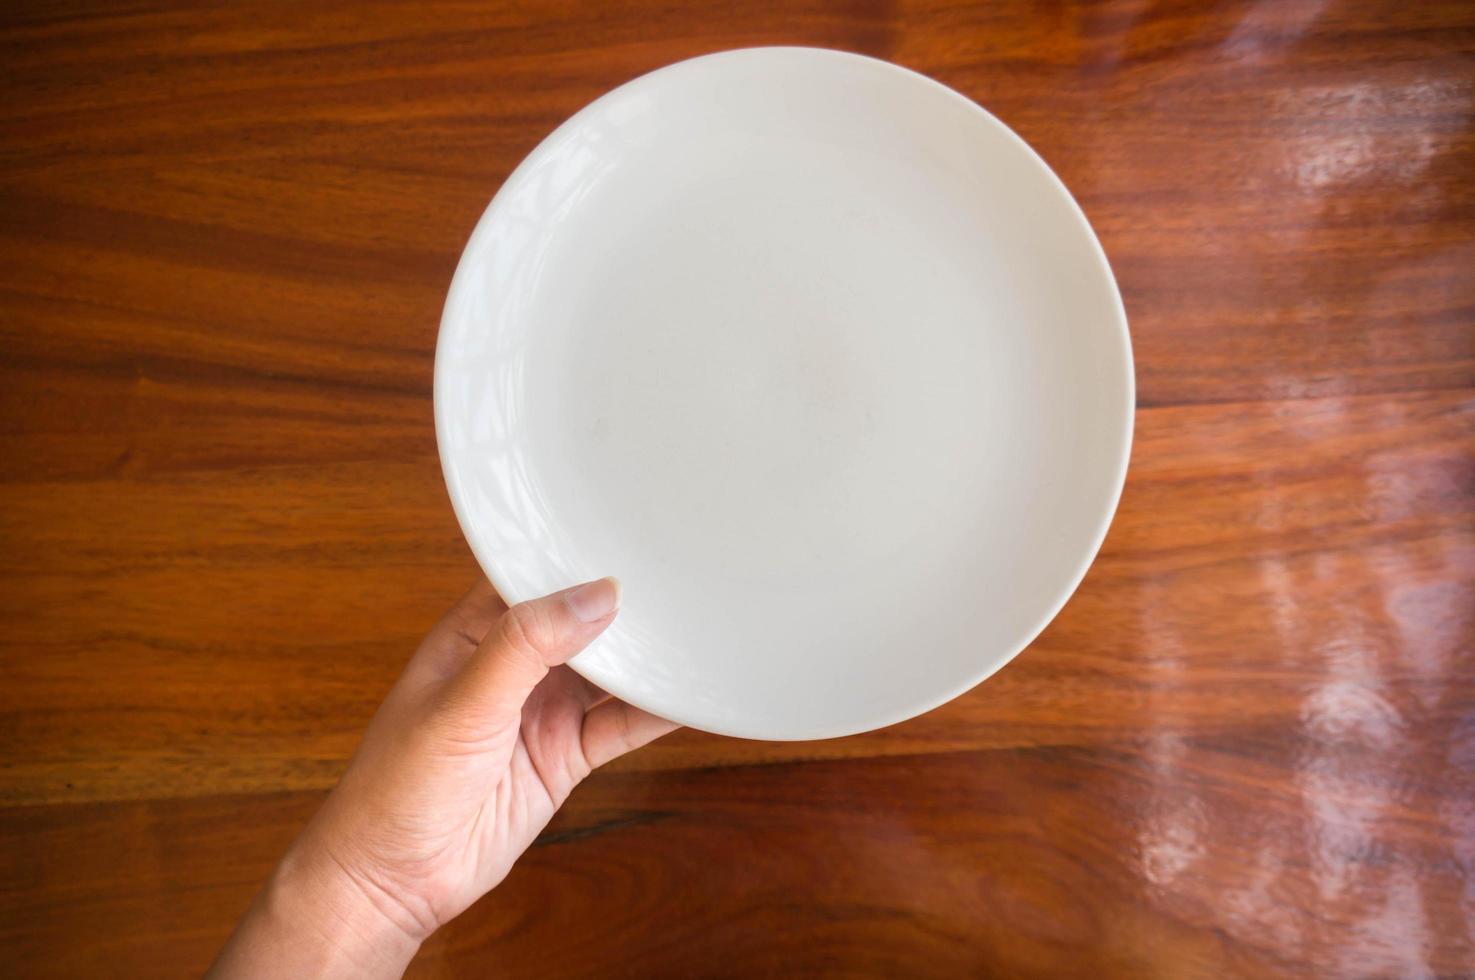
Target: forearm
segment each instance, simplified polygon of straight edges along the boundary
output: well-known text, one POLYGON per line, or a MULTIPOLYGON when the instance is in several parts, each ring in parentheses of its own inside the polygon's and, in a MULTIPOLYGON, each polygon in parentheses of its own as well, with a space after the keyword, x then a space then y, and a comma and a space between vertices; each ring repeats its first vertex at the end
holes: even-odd
POLYGON ((399 978, 418 949, 419 941, 378 909, 369 895, 323 852, 300 840, 282 861, 259 894, 208 974, 212 980, 264 977, 399 978))

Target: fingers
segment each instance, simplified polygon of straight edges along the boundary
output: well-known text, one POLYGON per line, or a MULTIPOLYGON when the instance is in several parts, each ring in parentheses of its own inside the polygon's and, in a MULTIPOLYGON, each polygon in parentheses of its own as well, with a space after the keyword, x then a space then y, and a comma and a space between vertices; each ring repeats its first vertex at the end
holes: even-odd
POLYGON ((471 588, 443 618, 438 626, 470 638, 473 646, 477 645, 496 621, 507 609, 506 603, 486 578, 479 578, 471 588))
POLYGON ((405 677, 410 684, 441 682, 456 674, 469 659, 501 615, 505 613, 507 606, 488 580, 481 578, 432 628, 406 668, 405 677))
POLYGON ((604 702, 589 710, 585 716, 581 738, 584 756, 591 768, 597 768, 676 729, 681 726, 614 698, 604 702))
POLYGON ((568 666, 552 668, 530 695, 524 706, 525 717, 536 713, 567 708, 577 725, 581 725, 584 714, 591 708, 608 697, 603 691, 568 666))
POLYGON ((617 580, 604 578, 510 607, 492 626, 459 674, 449 682, 444 696, 455 711, 466 713, 466 717, 493 720, 514 716, 551 667, 560 665, 581 651, 612 622, 618 610, 619 592, 617 580))
POLYGON ((489 732, 505 722, 518 720, 530 696, 566 703, 583 716, 579 744, 588 765, 594 769, 675 729, 680 726, 616 699, 605 700, 604 691, 568 670, 553 688, 544 682, 551 669, 565 663, 608 627, 618 613, 619 591, 617 580, 605 578, 508 608, 498 617, 502 602, 488 584, 479 583, 443 621, 442 626, 460 634, 468 646, 476 640, 471 631, 479 629, 482 637, 446 686, 442 704, 461 733, 489 732))

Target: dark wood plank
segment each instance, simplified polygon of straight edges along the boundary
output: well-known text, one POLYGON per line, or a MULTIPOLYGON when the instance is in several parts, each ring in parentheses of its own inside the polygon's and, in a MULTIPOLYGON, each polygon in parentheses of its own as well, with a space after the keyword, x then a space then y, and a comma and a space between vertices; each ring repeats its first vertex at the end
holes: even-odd
MULTIPOLYGON (((1188 739, 1148 728, 1138 743, 1096 748, 1032 748, 660 773, 601 774, 580 790, 503 886, 431 940, 410 973, 415 976, 920 976, 1248 976, 1459 974, 1475 954, 1464 892, 1475 865, 1468 847, 1472 770, 1459 753, 1409 769, 1411 740, 1386 723, 1344 727, 1324 701, 1326 724, 1288 740, 1273 728, 1230 738, 1188 739)), ((14 845, 4 858, 5 879, 25 885, 0 899, 0 939, 11 969, 25 976, 199 974, 277 855, 319 801, 317 793, 33 808, 0 812, 0 828, 14 845)))

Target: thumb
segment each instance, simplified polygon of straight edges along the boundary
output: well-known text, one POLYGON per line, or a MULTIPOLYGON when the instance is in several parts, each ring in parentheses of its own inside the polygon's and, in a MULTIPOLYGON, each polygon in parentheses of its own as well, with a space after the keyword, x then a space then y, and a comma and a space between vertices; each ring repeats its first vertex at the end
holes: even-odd
POLYGON ((448 708, 465 719, 492 720, 517 715, 535 686, 546 676, 550 668, 564 663, 581 651, 611 623, 618 612, 620 593, 618 580, 604 578, 512 606, 494 624, 461 671, 449 683, 445 691, 448 708))

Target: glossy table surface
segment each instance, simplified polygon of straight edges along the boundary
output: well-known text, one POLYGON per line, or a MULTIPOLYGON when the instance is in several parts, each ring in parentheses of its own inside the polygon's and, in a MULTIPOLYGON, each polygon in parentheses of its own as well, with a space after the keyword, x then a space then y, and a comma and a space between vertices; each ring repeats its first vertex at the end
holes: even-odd
POLYGON ((802 43, 867 52, 925 72, 978 100, 1033 144, 1078 196, 1115 267, 1132 326, 1139 382, 1137 438, 1123 504, 1099 559, 1058 620, 1003 673, 941 710, 884 731, 826 743, 750 743, 682 731, 591 778, 503 886, 426 945, 414 976, 1446 976, 1475 974, 1475 7, 1461 2, 900 3, 9 4, 0 15, 6 97, 0 108, 0 963, 23 976, 198 975, 277 856, 335 779, 365 722, 420 634, 477 574, 441 487, 431 422, 431 362, 441 300, 464 238, 501 180, 560 121, 606 89, 674 59, 745 44, 802 43))

